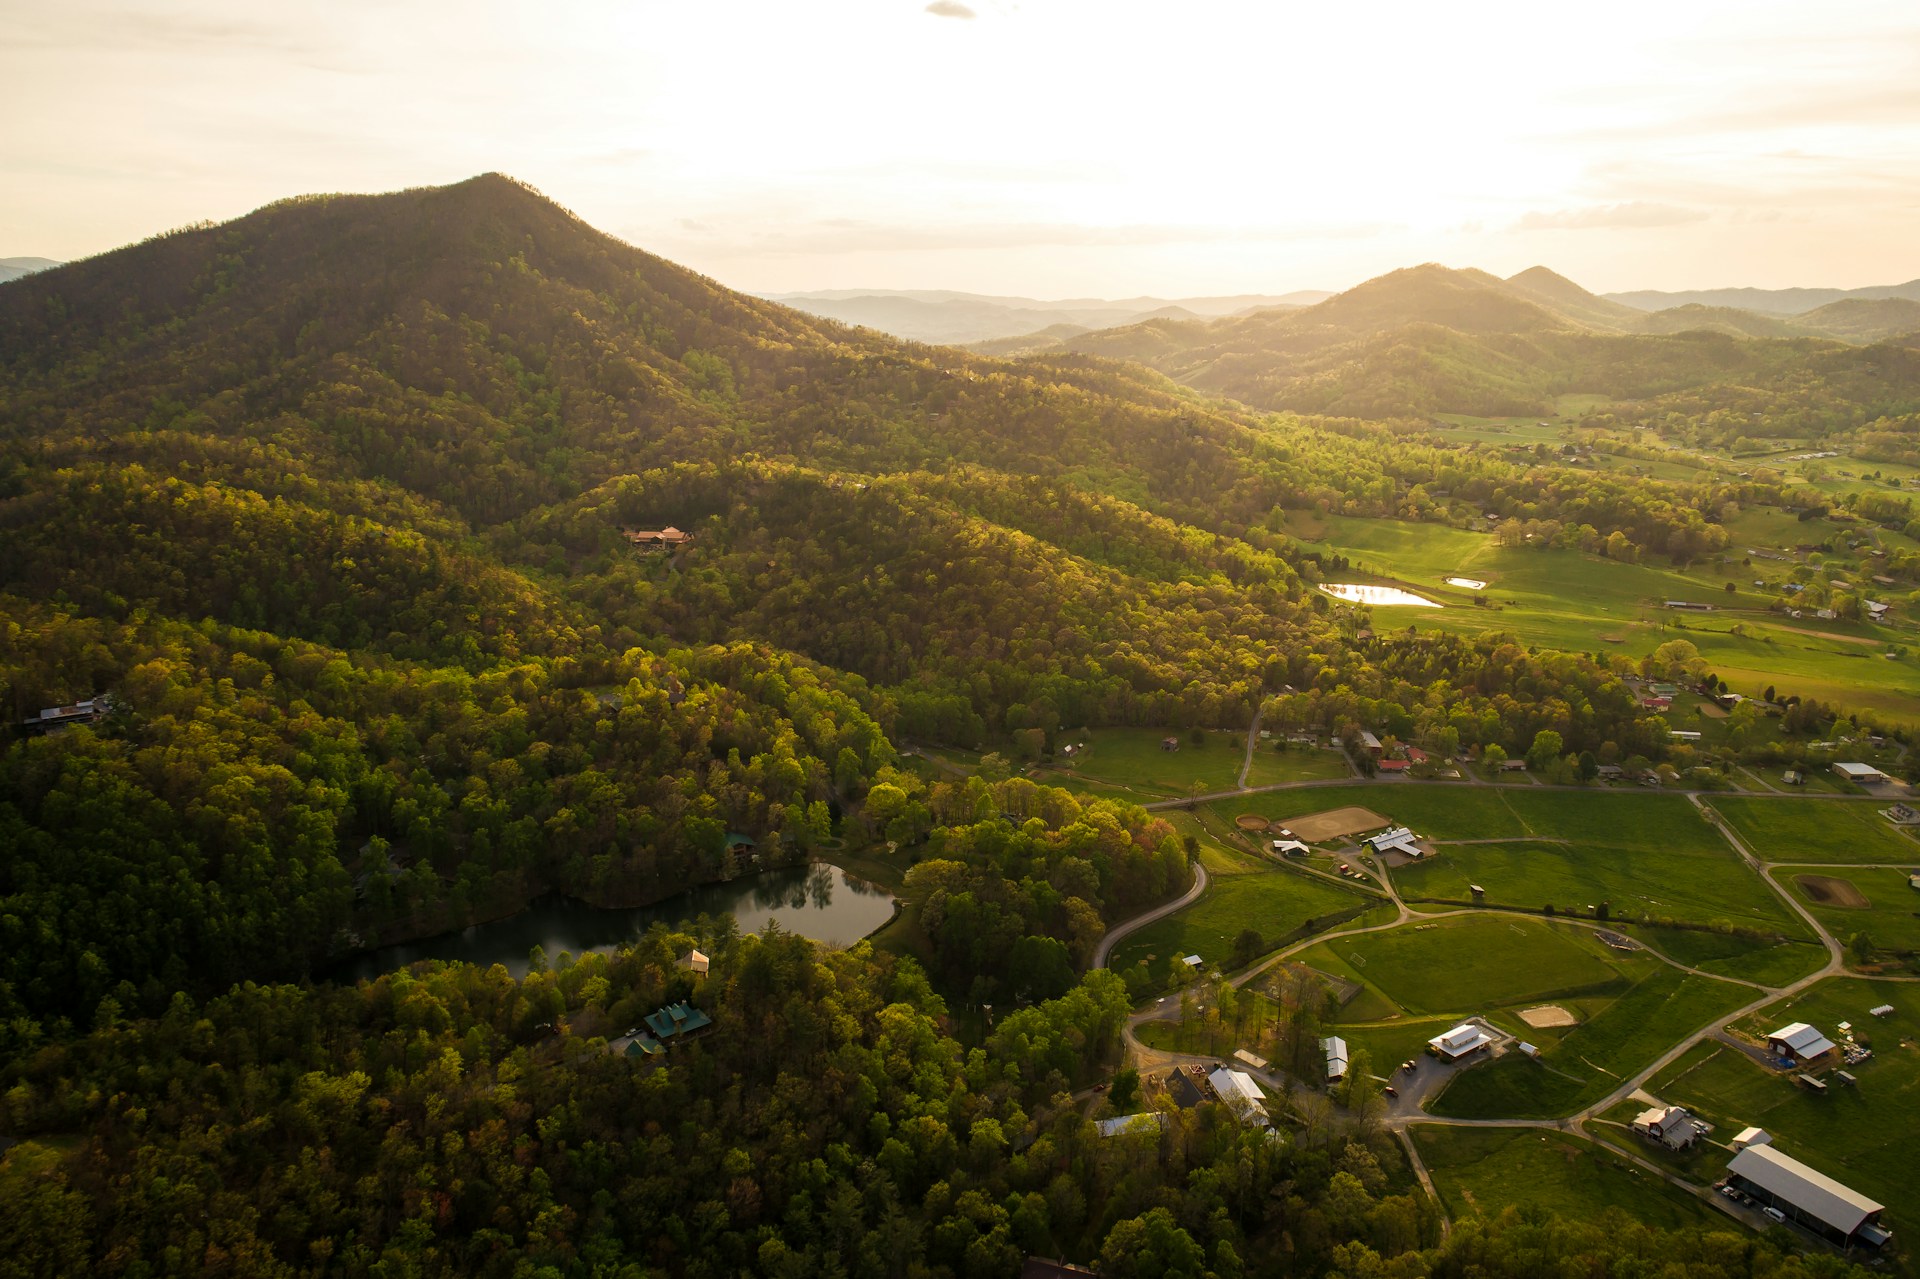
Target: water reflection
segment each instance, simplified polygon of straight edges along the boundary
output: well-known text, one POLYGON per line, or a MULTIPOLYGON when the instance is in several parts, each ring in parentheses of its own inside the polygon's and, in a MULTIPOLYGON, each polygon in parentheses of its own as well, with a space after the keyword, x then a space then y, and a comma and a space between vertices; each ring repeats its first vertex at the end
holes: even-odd
POLYGON ((893 898, 885 888, 822 862, 699 887, 652 906, 628 909, 601 909, 559 895, 539 899, 518 915, 421 942, 384 947, 342 963, 331 976, 346 981, 370 979, 423 959, 458 960, 485 967, 500 962, 517 978, 529 971, 529 954, 537 945, 552 959, 560 954, 609 953, 640 938, 655 921, 671 925, 702 916, 732 916, 741 932, 761 932, 768 923, 829 944, 850 945, 887 922, 893 912, 893 898))

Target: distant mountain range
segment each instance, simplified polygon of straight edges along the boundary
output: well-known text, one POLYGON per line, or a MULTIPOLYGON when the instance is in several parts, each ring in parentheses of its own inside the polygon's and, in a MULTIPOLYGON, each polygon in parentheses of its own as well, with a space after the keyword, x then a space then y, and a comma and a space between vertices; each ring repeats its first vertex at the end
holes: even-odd
POLYGON ((58 261, 40 257, 24 256, 0 259, 0 284, 38 271, 61 265, 58 261))
POLYGON ((1789 404, 1798 384, 1827 383, 1829 399, 1869 418, 1909 409, 1920 354, 1920 300, 1846 297, 1791 317, 1695 303, 1650 313, 1590 292, 1542 266, 1506 278, 1429 264, 1388 273, 1311 306, 1209 320, 1158 320, 1071 336, 976 344, 992 354, 1076 352, 1137 361, 1196 388, 1260 407, 1367 417, 1401 417, 1450 412, 1497 415, 1546 413, 1561 394, 1585 394, 1636 401, 1717 387, 1723 401, 1737 396, 1752 409, 1789 404))
POLYGON ((1679 307, 1697 306, 1735 309, 1771 315, 1796 316, 1843 301, 1920 300, 1920 278, 1902 284, 1855 289, 1793 288, 1770 290, 1744 287, 1672 292, 1649 290, 1610 293, 1603 296, 1608 300, 1646 311, 1659 311, 1679 307))
POLYGON ((1062 340, 1090 331, 1160 319, 1203 319, 1245 314, 1265 309, 1313 305, 1333 295, 1325 291, 1305 290, 1282 295, 1251 294, 1219 297, 1044 300, 940 290, 825 290, 805 293, 770 294, 763 296, 808 313, 873 329, 911 340, 939 344, 967 344, 998 339, 1031 338, 1062 340))

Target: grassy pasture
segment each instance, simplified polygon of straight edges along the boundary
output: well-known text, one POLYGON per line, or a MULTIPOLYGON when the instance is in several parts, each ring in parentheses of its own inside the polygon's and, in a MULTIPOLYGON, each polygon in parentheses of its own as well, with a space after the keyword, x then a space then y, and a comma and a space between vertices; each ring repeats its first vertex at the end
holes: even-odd
POLYGON ((1826 949, 1811 939, 1774 944, 1724 933, 1643 925, 1626 925, 1621 931, 1643 940, 1676 962, 1718 975, 1738 978, 1779 987, 1819 969, 1826 960, 1826 949))
POLYGON ((1549 903, 1584 911, 1605 900, 1617 920, 1643 915, 1707 924, 1727 922, 1800 936, 1807 930, 1730 848, 1697 849, 1680 840, 1668 846, 1650 838, 1631 845, 1585 843, 1508 843, 1443 845, 1434 858, 1394 870, 1393 877, 1402 894, 1470 901, 1469 884, 1485 887, 1488 905, 1516 905, 1536 910, 1549 903))
POLYGON ((1376 627, 1437 629, 1466 634, 1508 629, 1527 642, 1576 651, 1619 651, 1638 658, 1670 638, 1693 641, 1712 668, 1742 692, 1756 694, 1769 684, 1800 694, 1920 719, 1920 653, 1889 661, 1885 645, 1912 638, 1907 632, 1866 624, 1789 622, 1766 611, 1775 591, 1751 587, 1753 577, 1777 578, 1773 562, 1679 569, 1649 563, 1630 564, 1584 553, 1499 547, 1493 536, 1437 525, 1341 516, 1302 516, 1289 525, 1297 537, 1349 557, 1354 579, 1391 578, 1412 584, 1445 606, 1441 610, 1385 606, 1374 610, 1376 627), (1443 584, 1455 573, 1485 581, 1493 609, 1473 606, 1473 593, 1443 584), (1719 606, 1713 614, 1679 616, 1659 606, 1666 598, 1695 600, 1719 606))
POLYGON ((1914 1147, 1920 1142, 1920 1049, 1913 1046, 1920 1027, 1920 985, 1834 978, 1757 1013, 1750 1024, 1768 1028, 1793 1020, 1809 1021, 1832 1035, 1838 1022, 1847 1020, 1876 1053, 1873 1059, 1850 1069, 1860 1079, 1858 1088, 1831 1087, 1824 1096, 1796 1087, 1790 1078, 1763 1069, 1744 1054, 1720 1044, 1700 1045, 1652 1080, 1649 1090, 1666 1101, 1687 1106, 1717 1123, 1726 1136, 1749 1124, 1766 1128, 1783 1152, 1888 1205, 1888 1221, 1898 1234, 1920 1229, 1920 1205, 1913 1188, 1914 1147), (1869 1016, 1868 1009, 1883 1004, 1894 1004, 1897 1014, 1883 1021, 1869 1016))
POLYGON ((1604 948, 1583 930, 1551 925, 1525 917, 1481 915, 1436 920, 1431 926, 1415 926, 1321 943, 1298 956, 1301 963, 1355 979, 1378 992, 1391 1004, 1416 1017, 1477 1013, 1522 1002, 1624 990, 1631 982, 1625 974, 1632 964, 1611 960, 1604 948))
POLYGON ((1309 918, 1322 918, 1360 908, 1374 900, 1324 879, 1276 867, 1255 873, 1226 874, 1213 881, 1199 901, 1130 935, 1116 946, 1108 963, 1117 972, 1144 962, 1155 981, 1164 980, 1174 959, 1196 953, 1214 967, 1226 962, 1237 934, 1250 927, 1271 943, 1301 927, 1309 918))
POLYGON ((1693 1197, 1670 1186, 1593 1143, 1558 1133, 1544 1133, 1535 1129, 1471 1129, 1417 1124, 1410 1132, 1450 1215, 1493 1217, 1510 1205, 1532 1204, 1575 1219, 1589 1219, 1609 1209, 1620 1209, 1633 1221, 1659 1228, 1724 1224, 1724 1220, 1693 1197))
POLYGON ((1716 797, 1709 801, 1757 858, 1768 861, 1811 863, 1875 863, 1920 865, 1920 843, 1892 827, 1877 811, 1891 802, 1882 800, 1794 800, 1793 798, 1749 797, 1716 797))
POLYGON ((1543 1118, 1568 1114, 1605 1096, 1688 1034, 1752 1001, 1753 990, 1661 966, 1590 1020, 1568 1032, 1536 1062, 1512 1052, 1491 1063, 1463 1071, 1428 1107, 1433 1114, 1459 1118, 1543 1118))
POLYGON ((1920 951, 1920 893, 1909 886, 1905 868, 1859 868, 1831 869, 1813 866, 1774 869, 1771 873, 1778 884, 1809 908, 1828 930, 1843 943, 1856 932, 1869 934, 1877 949, 1908 953, 1920 951), (1864 907, 1850 907, 1817 901, 1797 879, 1808 875, 1842 879, 1851 884, 1869 903, 1864 907))
POLYGON ((1295 781, 1331 779, 1351 776, 1351 769, 1342 754, 1331 750, 1293 747, 1284 752, 1276 751, 1270 741, 1256 744, 1246 781, 1248 786, 1261 786, 1295 781))
POLYGON ((1056 754, 1054 766, 1033 773, 1035 783, 1073 788, 1075 777, 1101 794, 1106 787, 1120 793, 1135 792, 1137 801, 1186 795, 1196 784, 1207 790, 1231 789, 1237 782, 1245 743, 1245 732, 1210 731, 1204 735, 1205 746, 1194 746, 1185 731, 1155 728, 1110 727, 1078 730, 1060 735, 1062 742, 1087 743, 1089 751, 1069 757, 1056 754), (1179 751, 1165 751, 1160 743, 1170 735, 1180 741, 1179 751))

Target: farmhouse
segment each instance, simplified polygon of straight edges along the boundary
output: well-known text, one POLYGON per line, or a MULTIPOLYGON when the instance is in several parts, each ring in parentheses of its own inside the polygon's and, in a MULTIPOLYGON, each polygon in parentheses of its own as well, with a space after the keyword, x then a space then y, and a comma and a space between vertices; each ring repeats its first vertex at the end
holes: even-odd
POLYGON ((1823 1238, 1839 1244, 1861 1243, 1877 1247, 1888 1241, 1890 1233, 1877 1225, 1884 1206, 1766 1145, 1751 1145, 1737 1153, 1728 1165, 1729 1183, 1823 1238))
POLYGON ((1617 764, 1599 764, 1597 768, 1596 776, 1603 780, 1622 780, 1625 776, 1625 769, 1617 764))
POLYGON ((1417 860, 1423 855, 1416 842, 1416 837, 1410 829, 1405 827, 1395 827, 1369 838, 1362 842, 1377 855, 1383 855, 1389 852, 1398 852, 1417 860))
POLYGON ((1772 1139, 1768 1133, 1757 1127, 1750 1126, 1745 1128, 1732 1139, 1731 1146, 1735 1152, 1754 1146, 1770 1144, 1772 1139))
POLYGON ((1207 1078, 1221 1101, 1241 1115, 1242 1119, 1261 1127, 1269 1126, 1264 1096, 1250 1075, 1243 1071, 1221 1068, 1214 1070, 1207 1078))
POLYGON ((1808 1023, 1795 1022, 1767 1035, 1769 1050, 1779 1057, 1804 1065, 1817 1063, 1836 1051, 1836 1045, 1808 1023))
POLYGON ((1834 772, 1850 781, 1858 783, 1879 783, 1891 780, 1886 773, 1868 764, 1856 762, 1836 762, 1833 766, 1834 772))
POLYGON ((1350 1059, 1348 1047, 1343 1038, 1336 1036, 1321 1040, 1321 1046, 1326 1058, 1327 1082, 1335 1082, 1344 1078, 1348 1071, 1350 1059))
POLYGON ((1470 1022, 1460 1024, 1447 1032, 1428 1041, 1428 1050, 1448 1062, 1456 1062, 1473 1053, 1489 1046, 1494 1042, 1493 1036, 1481 1027, 1470 1022))
POLYGON ((1641 1113, 1633 1122, 1634 1129, 1647 1139, 1660 1144, 1671 1150, 1682 1150, 1691 1146, 1699 1139, 1703 1127, 1682 1107, 1655 1106, 1641 1113))
POLYGON ((642 1019, 655 1038, 664 1043, 683 1041, 713 1024, 709 1014, 682 1002, 663 1007, 642 1019))
POLYGON ((1527 771, 1527 761, 1523 759, 1506 759, 1501 761, 1499 766, 1501 771, 1510 772, 1527 771))
POLYGON ((1379 770, 1384 773, 1407 773, 1411 762, 1403 758, 1388 758, 1379 760, 1378 765, 1379 770))
POLYGON ((664 551, 677 549, 693 540, 691 535, 671 526, 658 530, 646 530, 628 529, 623 531, 626 538, 633 545, 647 551, 664 551))
POLYGON ((1166 1087, 1169 1098, 1181 1109, 1191 1109, 1206 1100, 1205 1095, 1184 1069, 1176 1069, 1166 1077, 1166 1087))

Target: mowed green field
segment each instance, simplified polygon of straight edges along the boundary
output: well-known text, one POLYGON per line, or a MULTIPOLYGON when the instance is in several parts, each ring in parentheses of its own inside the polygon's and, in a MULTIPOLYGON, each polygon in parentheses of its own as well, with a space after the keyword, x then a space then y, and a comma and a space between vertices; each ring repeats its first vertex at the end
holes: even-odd
POLYGON ((1727 1220, 1693 1197, 1588 1141, 1535 1129, 1474 1129, 1418 1124, 1409 1131, 1451 1216, 1492 1218, 1511 1205, 1535 1205, 1575 1219, 1589 1219, 1609 1209, 1620 1209, 1632 1221, 1663 1228, 1724 1224, 1727 1220))
POLYGON ((1327 749, 1293 747, 1283 752, 1275 750, 1271 742, 1257 743, 1246 780, 1248 786, 1262 786, 1294 781, 1332 779, 1352 776, 1352 770, 1343 754, 1327 749))
POLYGON ((1910 887, 1905 868, 1843 868, 1812 866, 1776 868, 1772 877, 1810 909, 1821 922, 1843 944, 1856 933, 1867 933, 1877 950, 1908 954, 1920 951, 1920 892, 1910 887), (1866 906, 1843 906, 1834 902, 1822 903, 1798 880, 1808 876, 1846 881, 1868 901, 1866 906))
POLYGON ((1766 611, 1776 594, 1750 584, 1772 569, 1737 565, 1681 571, 1661 565, 1624 563, 1581 552, 1501 548, 1492 535, 1428 524, 1297 513, 1288 526, 1296 537, 1349 557, 1353 580, 1390 579, 1411 584, 1444 608, 1375 607, 1376 625, 1396 629, 1410 626, 1469 634, 1508 629, 1527 642, 1571 650, 1643 656, 1669 639, 1687 639, 1736 690, 1756 696, 1766 685, 1846 705, 1881 710, 1903 719, 1920 719, 1920 653, 1891 660, 1884 656, 1890 644, 1910 642, 1911 634, 1882 626, 1787 619, 1766 611), (1454 574, 1484 581, 1491 609, 1473 605, 1474 592, 1444 584, 1454 574), (1668 598, 1715 604, 1711 614, 1679 614, 1661 607, 1668 598))
POLYGON ((1312 920, 1353 911, 1377 900, 1320 877, 1278 867, 1268 867, 1235 873, 1218 873, 1210 866, 1211 883, 1200 901, 1133 934, 1115 946, 1108 965, 1118 972, 1144 962, 1154 980, 1163 982, 1173 961, 1190 954, 1197 954, 1215 967, 1227 961, 1235 939, 1243 929, 1255 929, 1270 944, 1312 920))
POLYGON ((1031 777, 1036 783, 1073 789, 1075 777, 1091 784, 1094 793, 1136 793, 1136 800, 1188 795, 1196 785, 1212 792, 1235 787, 1243 759, 1245 732, 1212 731, 1204 734, 1205 746, 1195 746, 1185 731, 1163 728, 1108 727, 1077 730, 1059 735, 1060 745, 1085 743, 1088 749, 1070 757, 1057 753, 1053 767, 1037 770, 1031 777), (1164 750, 1161 742, 1171 736, 1181 743, 1177 751, 1164 750))
POLYGON ((1545 1118, 1570 1114, 1605 1097, 1692 1032, 1753 1002, 1754 989, 1661 966, 1590 1020, 1569 1031, 1554 1045, 1541 1044, 1544 1054, 1539 1062, 1511 1052, 1493 1062, 1463 1070, 1427 1108, 1432 1114, 1458 1118, 1545 1118))
POLYGON ((1890 800, 1805 800, 1757 797, 1715 797, 1707 802, 1720 813, 1755 856, 1765 861, 1792 863, 1875 863, 1920 865, 1920 842, 1898 830, 1877 814, 1890 800))
POLYGON ((1623 925, 1621 931, 1645 942, 1673 961, 1716 975, 1731 977, 1771 986, 1782 986, 1818 970, 1827 962, 1827 950, 1814 939, 1773 943, 1719 932, 1659 926, 1623 925))
POLYGON ((1520 1002, 1627 990, 1636 967, 1656 960, 1618 961, 1585 929, 1547 923, 1522 916, 1475 915, 1441 919, 1418 925, 1320 943, 1296 957, 1301 963, 1371 987, 1393 1005, 1413 1016, 1434 1016, 1479 1013, 1520 1002))
POLYGON ((1811 935, 1761 879, 1723 841, 1717 849, 1649 841, 1629 846, 1581 841, 1565 843, 1444 844, 1431 859, 1393 870, 1393 879, 1402 895, 1470 902, 1469 884, 1485 888, 1487 905, 1513 905, 1537 911, 1547 904, 1586 911, 1608 901, 1613 918, 1651 917, 1705 924, 1728 923, 1789 935, 1811 935))
POLYGON ((1719 1044, 1699 1045, 1654 1078, 1647 1090, 1668 1103, 1684 1105, 1716 1123, 1724 1136, 1751 1124, 1769 1131, 1777 1149, 1888 1205, 1887 1222, 1900 1235, 1920 1230, 1920 1194, 1914 1187, 1915 1150, 1920 1147, 1920 1031, 1920 985, 1840 978, 1822 982, 1799 995, 1764 1009, 1746 1023, 1763 1031, 1791 1021, 1807 1021, 1833 1036, 1840 1021, 1847 1021, 1876 1054, 1871 1060, 1849 1068, 1860 1080, 1857 1089, 1832 1086, 1822 1095, 1797 1087, 1790 1076, 1767 1071, 1738 1050, 1719 1044), (1891 1003, 1897 1012, 1885 1021, 1870 1016, 1870 1008, 1891 1003))

